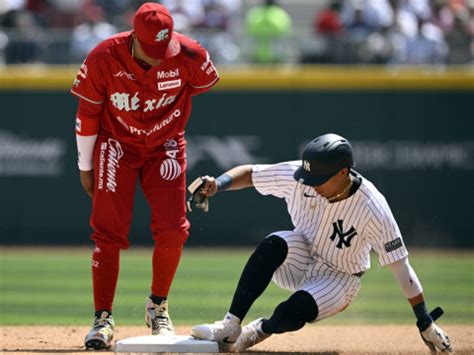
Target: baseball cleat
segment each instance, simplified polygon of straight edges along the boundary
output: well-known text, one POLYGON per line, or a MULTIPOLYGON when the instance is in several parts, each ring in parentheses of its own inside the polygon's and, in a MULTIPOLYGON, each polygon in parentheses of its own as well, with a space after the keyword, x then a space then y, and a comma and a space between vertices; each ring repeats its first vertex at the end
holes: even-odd
POLYGON ((240 323, 240 319, 228 313, 222 321, 217 321, 211 324, 205 324, 197 325, 192 328, 191 335, 196 339, 216 341, 218 343, 220 351, 225 352, 231 351, 234 344, 242 331, 240 323))
POLYGON ((168 311, 168 304, 167 300, 163 300, 159 305, 155 304, 152 300, 148 298, 147 300, 146 307, 145 320, 146 324, 152 331, 152 335, 175 335, 175 331, 171 320, 168 311))
POLYGON ((103 311, 100 316, 95 318, 92 326, 89 332, 85 338, 85 345, 86 349, 91 349, 100 350, 109 349, 111 345, 114 334, 114 328, 115 326, 113 318, 108 312, 103 311))
POLYGON ((261 326, 263 318, 258 319, 253 321, 247 325, 243 328, 241 333, 237 340, 232 349, 233 352, 241 352, 261 342, 271 336, 271 334, 267 334, 263 332, 261 326))

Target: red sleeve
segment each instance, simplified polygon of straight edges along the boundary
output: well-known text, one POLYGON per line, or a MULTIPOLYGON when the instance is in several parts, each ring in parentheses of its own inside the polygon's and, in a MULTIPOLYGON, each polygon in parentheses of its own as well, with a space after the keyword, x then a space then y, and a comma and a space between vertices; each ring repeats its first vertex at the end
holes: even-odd
POLYGON ((89 55, 81 66, 75 78, 71 92, 73 94, 93 104, 99 105, 104 102, 106 94, 106 88, 101 75, 100 63, 94 51, 89 55))
POLYGON ((102 115, 103 106, 101 105, 94 104, 84 99, 80 98, 77 112, 76 117, 76 134, 83 136, 89 136, 98 134, 100 125, 100 118, 102 115))
POLYGON ((193 96, 209 90, 213 86, 219 81, 219 75, 209 55, 208 51, 197 42, 189 40, 181 43, 181 47, 185 55, 188 59, 188 69, 191 74, 189 84, 193 96))

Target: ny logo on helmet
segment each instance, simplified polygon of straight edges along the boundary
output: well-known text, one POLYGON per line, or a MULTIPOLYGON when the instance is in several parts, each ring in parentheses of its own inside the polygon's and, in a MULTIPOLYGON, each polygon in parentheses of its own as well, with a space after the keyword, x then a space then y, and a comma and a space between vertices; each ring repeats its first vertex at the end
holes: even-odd
POLYGON ((156 42, 160 42, 166 40, 168 37, 169 29, 163 29, 157 33, 155 40, 156 42))
POLYGON ((304 162, 303 160, 303 166, 304 170, 309 171, 311 171, 310 167, 310 163, 309 162, 305 160, 304 162))

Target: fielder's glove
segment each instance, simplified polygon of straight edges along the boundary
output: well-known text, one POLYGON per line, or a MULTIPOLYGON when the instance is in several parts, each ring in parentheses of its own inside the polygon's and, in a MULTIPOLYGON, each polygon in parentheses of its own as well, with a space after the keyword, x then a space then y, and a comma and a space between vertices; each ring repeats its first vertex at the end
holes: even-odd
POLYGON ((197 208, 204 210, 204 212, 208 212, 209 208, 209 198, 205 192, 204 193, 204 189, 206 182, 206 178, 199 177, 192 182, 188 187, 188 190, 191 194, 187 201, 187 207, 189 211, 192 211, 192 207, 193 203, 197 208))
POLYGON ((438 318, 444 313, 440 307, 436 307, 430 314, 433 320, 430 325, 426 328, 423 322, 417 322, 417 325, 420 330, 420 334, 424 342, 428 346, 432 353, 436 353, 438 350, 442 352, 451 352, 453 351, 448 335, 438 326, 433 322, 438 318))

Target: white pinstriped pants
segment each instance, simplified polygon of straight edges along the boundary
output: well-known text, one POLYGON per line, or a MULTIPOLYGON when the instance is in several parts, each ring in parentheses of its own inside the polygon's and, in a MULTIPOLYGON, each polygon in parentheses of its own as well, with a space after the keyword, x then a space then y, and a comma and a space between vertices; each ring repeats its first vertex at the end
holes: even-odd
POLYGON ((280 237, 285 240, 288 246, 288 253, 286 259, 275 272, 272 279, 275 284, 284 289, 294 292, 301 290, 306 291, 312 295, 316 302, 319 310, 318 316, 315 321, 319 321, 344 310, 355 298, 360 288, 360 278, 349 274, 343 273, 332 268, 320 260, 316 260, 310 256, 310 248, 306 240, 303 235, 292 231, 279 231, 270 234, 280 237))

